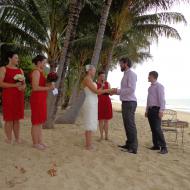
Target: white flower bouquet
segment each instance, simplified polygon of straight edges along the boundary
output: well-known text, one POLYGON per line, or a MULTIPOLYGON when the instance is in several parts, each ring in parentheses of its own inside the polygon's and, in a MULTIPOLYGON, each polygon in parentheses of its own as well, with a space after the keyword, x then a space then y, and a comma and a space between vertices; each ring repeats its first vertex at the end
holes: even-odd
POLYGON ((12 78, 17 82, 24 82, 25 80, 25 76, 22 74, 17 74, 12 78))

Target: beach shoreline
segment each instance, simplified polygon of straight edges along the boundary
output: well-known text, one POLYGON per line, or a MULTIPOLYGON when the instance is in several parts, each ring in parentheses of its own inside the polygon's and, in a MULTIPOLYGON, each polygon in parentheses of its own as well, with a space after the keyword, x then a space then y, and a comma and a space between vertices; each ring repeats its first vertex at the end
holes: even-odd
MULTIPOLYGON (((171 109, 176 111, 179 112, 190 113, 190 99, 166 99, 166 107, 167 109, 171 109)), ((137 97, 137 106, 140 107, 145 107, 146 105, 146 99, 138 99, 137 97)), ((116 97, 111 97, 112 102, 115 103, 119 103, 120 105, 121 101, 120 101, 118 96, 114 96, 116 97)))
MULTIPOLYGON (((174 109, 175 112, 176 110, 177 114, 177 119, 185 121, 189 123, 190 123, 190 112, 180 111, 174 109)), ((146 110, 146 107, 144 106, 137 106, 136 113, 138 113, 142 115, 144 115, 146 110)), ((112 105, 114 110, 117 111, 121 111, 121 103, 119 102, 114 102, 113 100, 112 105)))

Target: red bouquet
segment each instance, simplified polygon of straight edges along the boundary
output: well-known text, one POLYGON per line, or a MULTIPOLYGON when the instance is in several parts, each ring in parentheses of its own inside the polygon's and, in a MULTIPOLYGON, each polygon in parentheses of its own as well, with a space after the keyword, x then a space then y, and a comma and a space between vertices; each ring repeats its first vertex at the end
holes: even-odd
POLYGON ((47 76, 47 82, 56 82, 58 78, 58 76, 56 72, 50 72, 47 76))

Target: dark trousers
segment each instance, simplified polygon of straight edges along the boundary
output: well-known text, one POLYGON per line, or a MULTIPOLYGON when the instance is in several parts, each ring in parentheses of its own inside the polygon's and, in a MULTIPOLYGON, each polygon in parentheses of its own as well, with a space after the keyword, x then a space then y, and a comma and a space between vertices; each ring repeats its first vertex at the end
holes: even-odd
POLYGON ((138 145, 137 135, 137 131, 135 121, 135 113, 137 105, 137 102, 135 101, 123 101, 122 104, 122 113, 123 121, 125 129, 127 140, 126 139, 126 144, 129 148, 130 149, 137 151, 138 145))
POLYGON ((152 133, 152 137, 153 145, 156 147, 166 147, 166 144, 163 132, 161 128, 161 120, 159 116, 159 110, 160 108, 155 106, 153 107, 148 109, 148 119, 152 133))

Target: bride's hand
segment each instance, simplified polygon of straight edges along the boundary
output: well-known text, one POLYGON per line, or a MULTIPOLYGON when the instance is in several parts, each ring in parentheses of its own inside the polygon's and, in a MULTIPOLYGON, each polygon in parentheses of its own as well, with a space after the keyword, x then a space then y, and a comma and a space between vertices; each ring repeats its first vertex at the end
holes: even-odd
POLYGON ((104 93, 106 93, 110 94, 111 90, 112 89, 104 89, 104 93))
POLYGON ((104 92, 105 93, 112 95, 112 93, 113 89, 105 89, 104 92))
POLYGON ((114 88, 110 89, 110 95, 118 94, 117 93, 117 88, 114 88))

